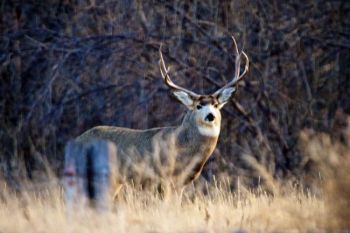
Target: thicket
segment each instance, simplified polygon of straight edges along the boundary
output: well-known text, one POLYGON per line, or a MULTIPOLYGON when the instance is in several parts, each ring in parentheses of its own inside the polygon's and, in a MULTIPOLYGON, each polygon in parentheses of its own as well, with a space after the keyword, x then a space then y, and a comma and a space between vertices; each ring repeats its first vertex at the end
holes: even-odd
POLYGON ((234 58, 230 36, 234 35, 239 45, 249 56, 251 69, 232 100, 223 110, 222 130, 218 147, 204 171, 204 177, 210 180, 212 176, 233 178, 238 175, 251 180, 254 176, 244 160, 244 154, 253 156, 277 177, 300 176, 312 169, 313 161, 300 150, 298 138, 302 129, 307 128, 328 133, 338 139, 344 137, 341 132, 346 114, 350 114, 350 5, 348 1, 260 1, 252 0, 230 1, 139 1, 75 0, 22 1, 4 0, 0 4, 0 172, 9 182, 25 177, 35 179, 40 177, 47 161, 58 175, 63 163, 63 148, 66 142, 93 126, 102 124, 136 128, 146 128, 179 124, 186 108, 174 101, 168 89, 162 82, 158 66, 158 49, 162 43, 166 63, 172 66, 171 76, 179 84, 200 93, 211 93, 232 78, 234 71, 234 58))

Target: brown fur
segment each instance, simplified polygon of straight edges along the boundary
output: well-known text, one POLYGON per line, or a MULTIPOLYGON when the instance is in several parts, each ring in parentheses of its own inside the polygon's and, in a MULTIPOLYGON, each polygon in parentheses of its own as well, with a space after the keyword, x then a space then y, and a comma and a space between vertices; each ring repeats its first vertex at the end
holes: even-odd
POLYGON ((236 88, 234 87, 237 83, 247 73, 249 66, 249 60, 247 55, 243 51, 239 53, 235 39, 232 37, 233 43, 237 57, 235 65, 236 70, 235 76, 231 81, 211 95, 199 95, 175 84, 170 80, 169 71, 165 64, 160 47, 159 53, 160 57, 160 72, 165 83, 172 91, 176 98, 189 109, 183 120, 181 125, 177 127, 167 127, 144 130, 136 130, 124 128, 108 126, 98 126, 87 131, 77 138, 77 141, 87 143, 92 140, 97 139, 109 140, 115 143, 117 148, 116 167, 121 175, 120 176, 121 184, 125 181, 140 181, 141 184, 156 177, 160 180, 165 178, 170 180, 176 187, 180 187, 198 178, 206 162, 215 149, 220 132, 221 116, 220 110, 227 102, 236 88), (243 56, 246 62, 243 73, 239 72, 241 55, 243 56), (168 166, 172 169, 163 169, 168 166))
POLYGON ((135 172, 136 163, 145 163, 149 169, 153 172, 158 179, 169 178, 175 186, 179 188, 198 178, 206 162, 216 147, 218 137, 209 137, 201 135, 196 127, 195 110, 189 110, 185 116, 181 125, 177 127, 169 127, 155 128, 144 130, 137 130, 125 128, 109 126, 98 126, 90 129, 75 139, 83 143, 88 143, 96 139, 108 140, 114 142, 117 147, 116 165, 114 169, 118 169, 119 177, 117 177, 117 183, 122 184, 126 182, 135 182, 145 185, 152 180, 149 175, 140 173, 139 171, 135 172), (160 164, 155 164, 154 154, 156 141, 160 142, 166 151, 162 151, 161 161, 168 166, 172 159, 175 159, 174 168, 166 175, 169 177, 161 177, 164 175, 159 167, 160 164), (175 158, 167 158, 172 146, 175 148, 175 158))

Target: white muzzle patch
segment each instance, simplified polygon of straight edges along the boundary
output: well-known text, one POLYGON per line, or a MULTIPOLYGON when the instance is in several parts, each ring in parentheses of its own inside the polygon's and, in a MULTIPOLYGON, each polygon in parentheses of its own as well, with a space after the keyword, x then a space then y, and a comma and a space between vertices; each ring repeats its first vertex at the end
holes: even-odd
POLYGON ((218 124, 218 119, 215 119, 211 122, 205 119, 211 112, 215 118, 219 117, 216 115, 218 114, 217 111, 219 110, 215 109, 212 105, 206 105, 208 106, 203 106, 203 107, 200 111, 200 117, 201 121, 204 121, 204 123, 197 126, 198 129, 200 134, 204 136, 213 137, 218 137, 220 133, 220 120, 218 124))

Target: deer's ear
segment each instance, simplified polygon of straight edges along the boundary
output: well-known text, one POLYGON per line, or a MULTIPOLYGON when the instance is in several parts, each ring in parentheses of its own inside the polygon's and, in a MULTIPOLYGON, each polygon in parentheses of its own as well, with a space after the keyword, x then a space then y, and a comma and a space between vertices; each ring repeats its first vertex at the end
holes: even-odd
POLYGON ((189 108, 193 108, 192 107, 194 103, 194 101, 191 96, 187 93, 183 91, 174 91, 173 93, 179 101, 189 108))
POLYGON ((234 87, 227 87, 229 88, 225 88, 219 95, 217 101, 218 99, 219 105, 219 109, 220 109, 227 103, 231 96, 232 96, 233 92, 235 92, 236 88, 234 87))

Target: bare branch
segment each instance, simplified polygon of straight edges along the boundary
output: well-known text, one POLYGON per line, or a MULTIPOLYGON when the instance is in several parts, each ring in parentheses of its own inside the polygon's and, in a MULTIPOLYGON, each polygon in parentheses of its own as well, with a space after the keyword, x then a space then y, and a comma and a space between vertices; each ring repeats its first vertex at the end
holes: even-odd
POLYGON ((198 98, 201 96, 187 89, 181 87, 175 84, 170 78, 169 73, 170 69, 169 67, 167 68, 164 61, 161 49, 162 47, 162 45, 161 45, 159 50, 160 60, 159 62, 160 70, 162 77, 166 85, 170 87, 173 91, 182 91, 188 94, 193 97, 198 98))

